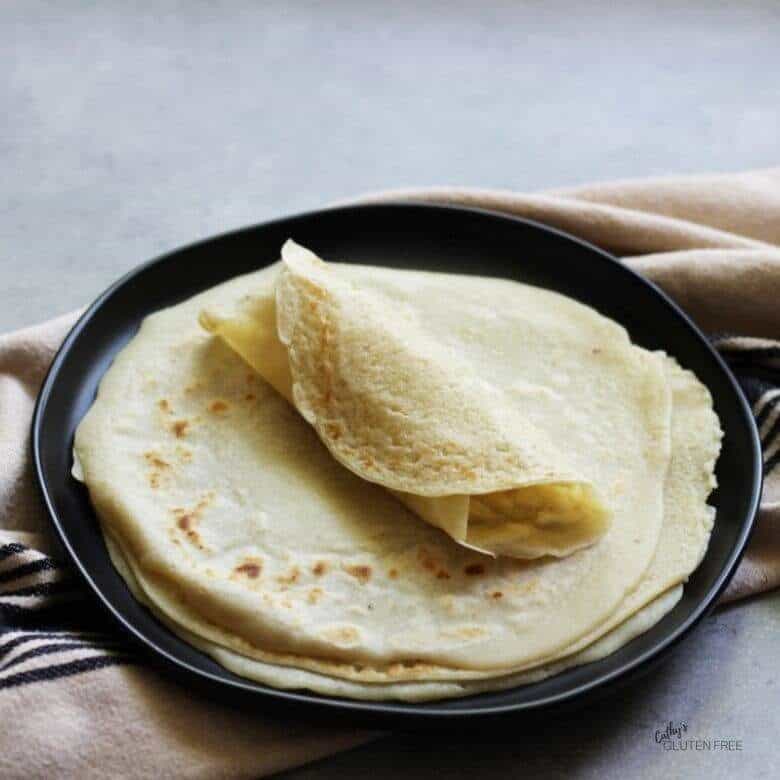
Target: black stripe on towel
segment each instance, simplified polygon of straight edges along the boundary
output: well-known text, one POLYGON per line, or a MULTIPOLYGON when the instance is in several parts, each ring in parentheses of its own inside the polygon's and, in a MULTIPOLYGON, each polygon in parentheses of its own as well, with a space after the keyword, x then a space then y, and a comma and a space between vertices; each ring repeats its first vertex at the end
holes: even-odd
POLYGON ((3 603, 0 599, 0 619, 6 628, 15 629, 66 630, 75 628, 89 618, 94 618, 94 610, 88 610, 88 614, 83 614, 86 610, 78 610, 79 614, 74 616, 74 601, 79 602, 84 600, 79 596, 75 595, 71 598, 54 600, 50 603, 28 605, 24 606, 3 603))
POLYGON ((59 640, 71 642, 92 642, 97 643, 104 642, 110 639, 107 635, 103 635, 85 632, 69 631, 56 632, 36 631, 31 631, 15 637, 0 645, 0 658, 14 649, 30 642, 44 640, 59 640))
POLYGON ((54 582, 46 582, 20 588, 13 590, 0 590, 0 599, 10 597, 37 596, 46 596, 59 595, 63 593, 76 591, 77 583, 71 579, 54 582))
POLYGON ((719 351, 729 358, 734 357, 746 361, 760 362, 768 359, 772 360, 780 358, 780 347, 775 346, 769 347, 759 347, 743 346, 735 344, 723 343, 716 343, 716 346, 719 351))
POLYGON ((113 645, 110 641, 108 644, 102 643, 85 644, 84 642, 63 642, 59 643, 51 643, 37 647, 19 654, 19 655, 4 664, 0 664, 0 674, 13 667, 30 659, 49 654, 74 650, 92 651, 113 649, 113 645))
POLYGON ((760 428, 780 401, 780 393, 766 402, 764 404, 756 416, 756 425, 760 428))
POLYGON ((762 442, 764 449, 768 449, 772 444, 774 439, 780 432, 780 415, 779 415, 762 439, 762 442))
POLYGON ((10 581, 41 572, 56 570, 63 567, 51 558, 43 558, 38 560, 22 564, 15 568, 0 573, 0 583, 10 582, 10 581))
POLYGON ((103 655, 71 662, 18 673, 0 680, 0 690, 36 682, 50 681, 115 665, 136 663, 136 659, 128 655, 103 655))
POLYGON ((768 476, 773 469, 780 465, 780 450, 777 450, 771 458, 764 463, 764 477, 768 476))
POLYGON ((19 543, 9 543, 4 545, 0 546, 0 561, 17 554, 26 551, 28 548, 19 543))

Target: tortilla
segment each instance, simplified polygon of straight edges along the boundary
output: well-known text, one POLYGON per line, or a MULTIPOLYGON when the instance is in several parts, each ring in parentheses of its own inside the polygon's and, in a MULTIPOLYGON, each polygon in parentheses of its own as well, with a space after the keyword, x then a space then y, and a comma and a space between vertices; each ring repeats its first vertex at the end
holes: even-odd
MULTIPOLYGON (((714 510, 705 501, 714 484, 713 470, 720 443, 720 427, 712 408, 710 394, 690 371, 685 371, 667 357, 666 370, 673 391, 672 458, 666 479, 663 529, 654 559, 638 588, 627 597, 613 615, 593 632, 546 662, 523 671, 507 669, 501 673, 464 671, 431 667, 419 663, 357 670, 354 666, 266 653, 250 657, 192 633, 170 617, 182 613, 181 607, 173 607, 146 581, 142 587, 114 541, 107 539, 112 558, 136 596, 146 603, 178 634, 237 674, 281 688, 308 688, 322 694, 372 700, 395 699, 419 701, 453 697, 506 688, 537 681, 568 668, 604 657, 652 626, 678 602, 682 584, 699 563, 706 548, 713 525, 714 510), (157 601, 169 609, 162 612, 157 601)), ((186 617, 184 625, 193 625, 186 617)))
POLYGON ((498 674, 554 657, 599 628, 638 585, 654 556, 663 517, 663 484, 669 457, 670 393, 662 358, 631 346, 625 331, 588 308, 557 294, 502 280, 339 266, 339 272, 417 316, 440 344, 450 345, 485 380, 522 407, 524 417, 551 442, 564 442, 572 470, 609 497, 614 522, 597 543, 561 559, 492 559, 454 543, 450 537, 411 513, 384 487, 359 477, 336 461, 309 424, 229 348, 197 326, 199 311, 230 311, 249 292, 275 284, 279 265, 235 280, 148 318, 105 376, 94 405, 77 430, 75 450, 100 521, 155 593, 155 605, 184 629, 243 655, 278 660, 355 679, 425 679, 498 674))
POLYGON ((368 683, 306 670, 302 668, 265 662, 242 655, 189 632, 171 620, 167 614, 161 611, 143 590, 116 543, 107 537, 107 544, 112 561, 137 599, 148 606, 160 620, 187 642, 211 656, 225 668, 243 677, 281 689, 308 689, 322 695, 335 696, 367 701, 396 700, 411 702, 429 701, 460 697, 536 683, 576 666, 601 660, 648 630, 677 605, 684 589, 679 585, 662 594, 585 649, 552 662, 539 665, 525 671, 465 680, 368 683))
POLYGON ((313 427, 336 460, 362 478, 390 489, 408 508, 467 547, 483 552, 523 558, 562 557, 596 542, 608 529, 610 514, 594 485, 567 464, 568 456, 522 413, 522 407, 480 376, 469 362, 467 350, 449 348, 433 337, 413 309, 399 312, 386 297, 355 282, 290 240, 281 250, 284 264, 274 283, 246 293, 239 308, 228 316, 206 309, 200 314, 201 325, 222 338, 291 403, 313 427))

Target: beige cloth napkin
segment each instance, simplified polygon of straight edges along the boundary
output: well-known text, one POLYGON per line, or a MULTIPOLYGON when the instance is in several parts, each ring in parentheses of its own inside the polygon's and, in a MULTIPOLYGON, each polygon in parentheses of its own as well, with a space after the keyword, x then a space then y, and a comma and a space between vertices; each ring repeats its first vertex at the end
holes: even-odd
MULTIPOLYGON (((58 560, 31 472, 28 437, 34 398, 51 358, 77 316, 72 314, 0 338, 0 625, 8 626, 0 635, 0 776, 6 778, 47 776, 82 777, 124 776, 257 777, 370 740, 370 734, 290 723, 259 714, 244 714, 202 699, 142 664, 113 630, 80 619, 90 610, 68 565, 58 560), (62 628, 62 615, 70 615, 75 622, 62 628)), ((566 230, 624 257, 627 263, 656 281, 710 333, 721 334, 715 343, 734 366, 758 417, 763 439, 767 474, 758 532, 725 598, 738 598, 780 585, 780 388, 780 208, 780 169, 736 174, 621 182, 529 195, 484 190, 441 188, 380 193, 361 200, 421 200, 474 206, 528 217, 566 230)))

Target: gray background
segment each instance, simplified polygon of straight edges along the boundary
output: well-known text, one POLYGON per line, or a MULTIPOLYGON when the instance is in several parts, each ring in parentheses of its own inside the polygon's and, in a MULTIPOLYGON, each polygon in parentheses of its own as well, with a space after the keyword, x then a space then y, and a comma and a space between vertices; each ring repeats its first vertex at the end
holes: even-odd
MULTIPOLYGON (((417 2, 43 3, 24 1, 0 5, 0 331, 35 322, 84 304, 123 272, 155 254, 213 233, 312 207, 366 190, 416 184, 467 184, 528 190, 606 178, 756 167, 778 164, 780 4, 764 2, 417 2)), ((769 777, 769 760, 777 758, 778 685, 775 677, 780 597, 773 594, 717 613, 662 670, 595 709, 533 727, 512 727, 490 740, 468 734, 433 738, 395 737, 292 773, 295 778, 427 776, 620 777, 769 777), (665 753, 653 741, 654 731, 669 720, 687 720, 692 736, 742 739, 741 754, 665 753)))

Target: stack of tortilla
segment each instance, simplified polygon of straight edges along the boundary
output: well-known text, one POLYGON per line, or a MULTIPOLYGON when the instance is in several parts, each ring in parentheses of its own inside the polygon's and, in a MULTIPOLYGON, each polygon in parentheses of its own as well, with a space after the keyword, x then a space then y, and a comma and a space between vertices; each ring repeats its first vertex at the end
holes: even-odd
POLYGON ((708 389, 670 357, 634 346, 623 327, 566 296, 507 280, 327 263, 290 241, 279 262, 148 317, 102 380, 97 398, 76 432, 74 474, 86 483, 116 566, 134 593, 172 630, 237 674, 275 686, 362 699, 432 700, 521 685, 605 656, 652 626, 679 601, 682 585, 704 556, 715 514, 707 503, 722 435, 708 389))

